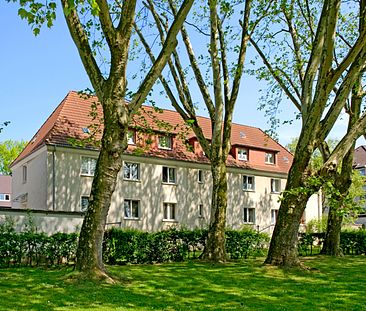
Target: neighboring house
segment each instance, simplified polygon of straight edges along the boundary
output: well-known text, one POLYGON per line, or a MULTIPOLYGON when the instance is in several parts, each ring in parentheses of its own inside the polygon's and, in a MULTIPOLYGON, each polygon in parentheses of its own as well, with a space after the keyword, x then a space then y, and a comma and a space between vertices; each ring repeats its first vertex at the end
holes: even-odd
MULTIPOLYGON (((185 125, 178 113, 168 110, 159 111, 145 105, 130 125, 128 140, 129 145, 123 156, 124 166, 119 175, 116 189, 113 195, 107 223, 125 227, 151 231, 161 230, 173 225, 183 225, 191 228, 208 226, 210 215, 211 187, 211 176, 209 162, 192 131, 185 125)), ((75 92, 70 92, 41 127, 12 165, 14 207, 58 212, 79 213, 86 210, 98 154, 95 144, 100 139, 102 128, 99 121, 102 116, 101 105, 94 105, 97 101, 96 97, 81 97, 75 92)), ((232 148, 227 162, 228 170, 228 194, 227 227, 240 228, 244 225, 249 225, 259 230, 270 232, 276 220, 279 206, 278 198, 285 186, 287 175, 293 158, 292 154, 258 128, 233 123, 231 139, 232 148)), ((311 200, 304 216, 307 221, 319 215, 318 197, 314 196, 311 200)), ((199 117, 198 121, 205 135, 209 140, 211 136, 211 124, 209 118, 199 117)))
POLYGON ((12 176, 0 175, 0 207, 10 208, 12 206, 11 202, 12 198, 12 176))
MULTIPOLYGON (((362 145, 362 146, 357 147, 354 152, 353 168, 359 171, 362 176, 366 176, 366 146, 362 145)), ((358 219, 356 220, 356 224, 361 225, 366 225, 366 207, 365 205, 364 212, 365 213, 360 214, 358 219)), ((363 186, 365 193, 365 198, 366 196, 366 185, 363 186)))

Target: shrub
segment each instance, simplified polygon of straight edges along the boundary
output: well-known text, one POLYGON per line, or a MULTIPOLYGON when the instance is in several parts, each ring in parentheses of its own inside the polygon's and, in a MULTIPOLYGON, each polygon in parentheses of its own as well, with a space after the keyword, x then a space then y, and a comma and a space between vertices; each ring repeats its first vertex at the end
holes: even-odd
MULTIPOLYGON (((340 247, 344 255, 359 255, 366 254, 366 230, 362 229, 363 230, 352 230, 342 231, 340 235, 340 247)), ((317 254, 321 248, 324 239, 325 233, 320 233, 304 233, 300 234, 298 246, 299 254, 303 256, 317 254), (318 251, 314 251, 315 248, 318 251)))
MULTIPOLYGON (((203 250, 208 233, 206 229, 198 229, 190 230, 182 228, 178 229, 174 228, 152 233, 142 232, 134 230, 123 230, 114 228, 107 231, 105 235, 103 253, 104 261, 109 264, 144 263, 150 263, 173 262, 182 261, 191 258, 196 258, 196 255, 203 250)), ((262 255, 267 243, 269 239, 267 235, 251 230, 242 230, 238 231, 232 230, 226 230, 226 245, 227 251, 231 259, 247 258, 249 256, 262 255)))

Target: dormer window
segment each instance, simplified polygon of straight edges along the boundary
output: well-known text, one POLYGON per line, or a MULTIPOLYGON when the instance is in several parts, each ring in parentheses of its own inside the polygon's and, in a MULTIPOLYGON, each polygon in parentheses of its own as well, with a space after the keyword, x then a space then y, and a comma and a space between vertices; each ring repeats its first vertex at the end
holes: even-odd
POLYGON ((133 130, 128 130, 127 137, 127 141, 129 145, 134 145, 135 143, 135 131, 133 130))
POLYGON ((238 160, 245 161, 249 160, 248 159, 248 149, 244 148, 239 148, 238 151, 238 160))
POLYGON ((275 164, 275 154, 272 152, 266 152, 265 155, 265 163, 270 164, 275 164))
POLYGON ((158 145, 160 149, 172 150, 172 137, 167 135, 159 135, 158 140, 158 145))

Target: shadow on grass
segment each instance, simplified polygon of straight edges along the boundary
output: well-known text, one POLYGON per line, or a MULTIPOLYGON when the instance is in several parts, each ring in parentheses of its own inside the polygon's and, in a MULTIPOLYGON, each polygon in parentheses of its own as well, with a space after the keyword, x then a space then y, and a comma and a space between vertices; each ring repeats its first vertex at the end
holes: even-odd
POLYGON ((305 259, 305 264, 319 270, 307 271, 295 269, 286 270, 262 265, 262 260, 252 260, 217 265, 197 262, 174 263, 170 264, 109 267, 110 272, 121 279, 121 283, 113 285, 70 278, 71 269, 50 270, 23 268, 0 270, 0 310, 7 310, 148 310, 152 309, 159 310, 312 310, 366 310, 364 295, 366 291, 366 258, 362 256, 341 258, 315 257, 305 259))

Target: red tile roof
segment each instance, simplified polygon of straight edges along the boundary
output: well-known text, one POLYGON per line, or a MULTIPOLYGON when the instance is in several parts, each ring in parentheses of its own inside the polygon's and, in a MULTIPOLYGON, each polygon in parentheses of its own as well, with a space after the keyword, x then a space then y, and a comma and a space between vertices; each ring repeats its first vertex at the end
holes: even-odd
MULTIPOLYGON (((91 106, 97 103, 97 98, 93 96, 88 98, 80 94, 71 90, 34 136, 19 156, 13 163, 13 165, 26 157, 38 149, 46 144, 68 146, 75 146, 75 141, 81 140, 91 136, 85 132, 85 129, 92 129, 91 124, 97 124, 100 128, 100 133, 95 135, 95 140, 100 140, 102 128, 100 125, 100 119, 103 114, 101 106, 97 105, 97 111, 98 117, 94 121, 91 115, 91 106)), ((276 165, 266 165, 263 160, 263 165, 254 164, 247 162, 237 160, 231 155, 229 155, 227 165, 235 167, 248 168, 257 170, 283 173, 287 173, 291 165, 293 157, 291 153, 278 143, 266 135, 263 131, 258 128, 237 124, 233 124, 232 128, 231 139, 232 145, 246 146, 252 149, 270 150, 277 153, 277 158, 276 165)), ((158 113, 151 106, 143 106, 140 112, 140 116, 135 116, 133 121, 130 127, 144 127, 144 122, 148 123, 151 129, 158 131, 164 131, 159 124, 161 121, 172 126, 168 131, 174 134, 178 134, 186 126, 177 112, 170 110, 162 110, 158 113)), ((153 148, 144 150, 141 156, 165 158, 204 163, 210 163, 203 154, 196 154, 188 150, 182 141, 177 141, 175 148, 170 151, 153 148)), ((206 138, 211 139, 211 123, 209 118, 202 117, 198 117, 198 121, 202 128, 206 138)), ((191 130, 187 129, 187 133, 184 133, 185 138, 191 138, 195 136, 191 130)), ((127 154, 133 154, 135 147, 130 145, 126 151, 127 154)))

